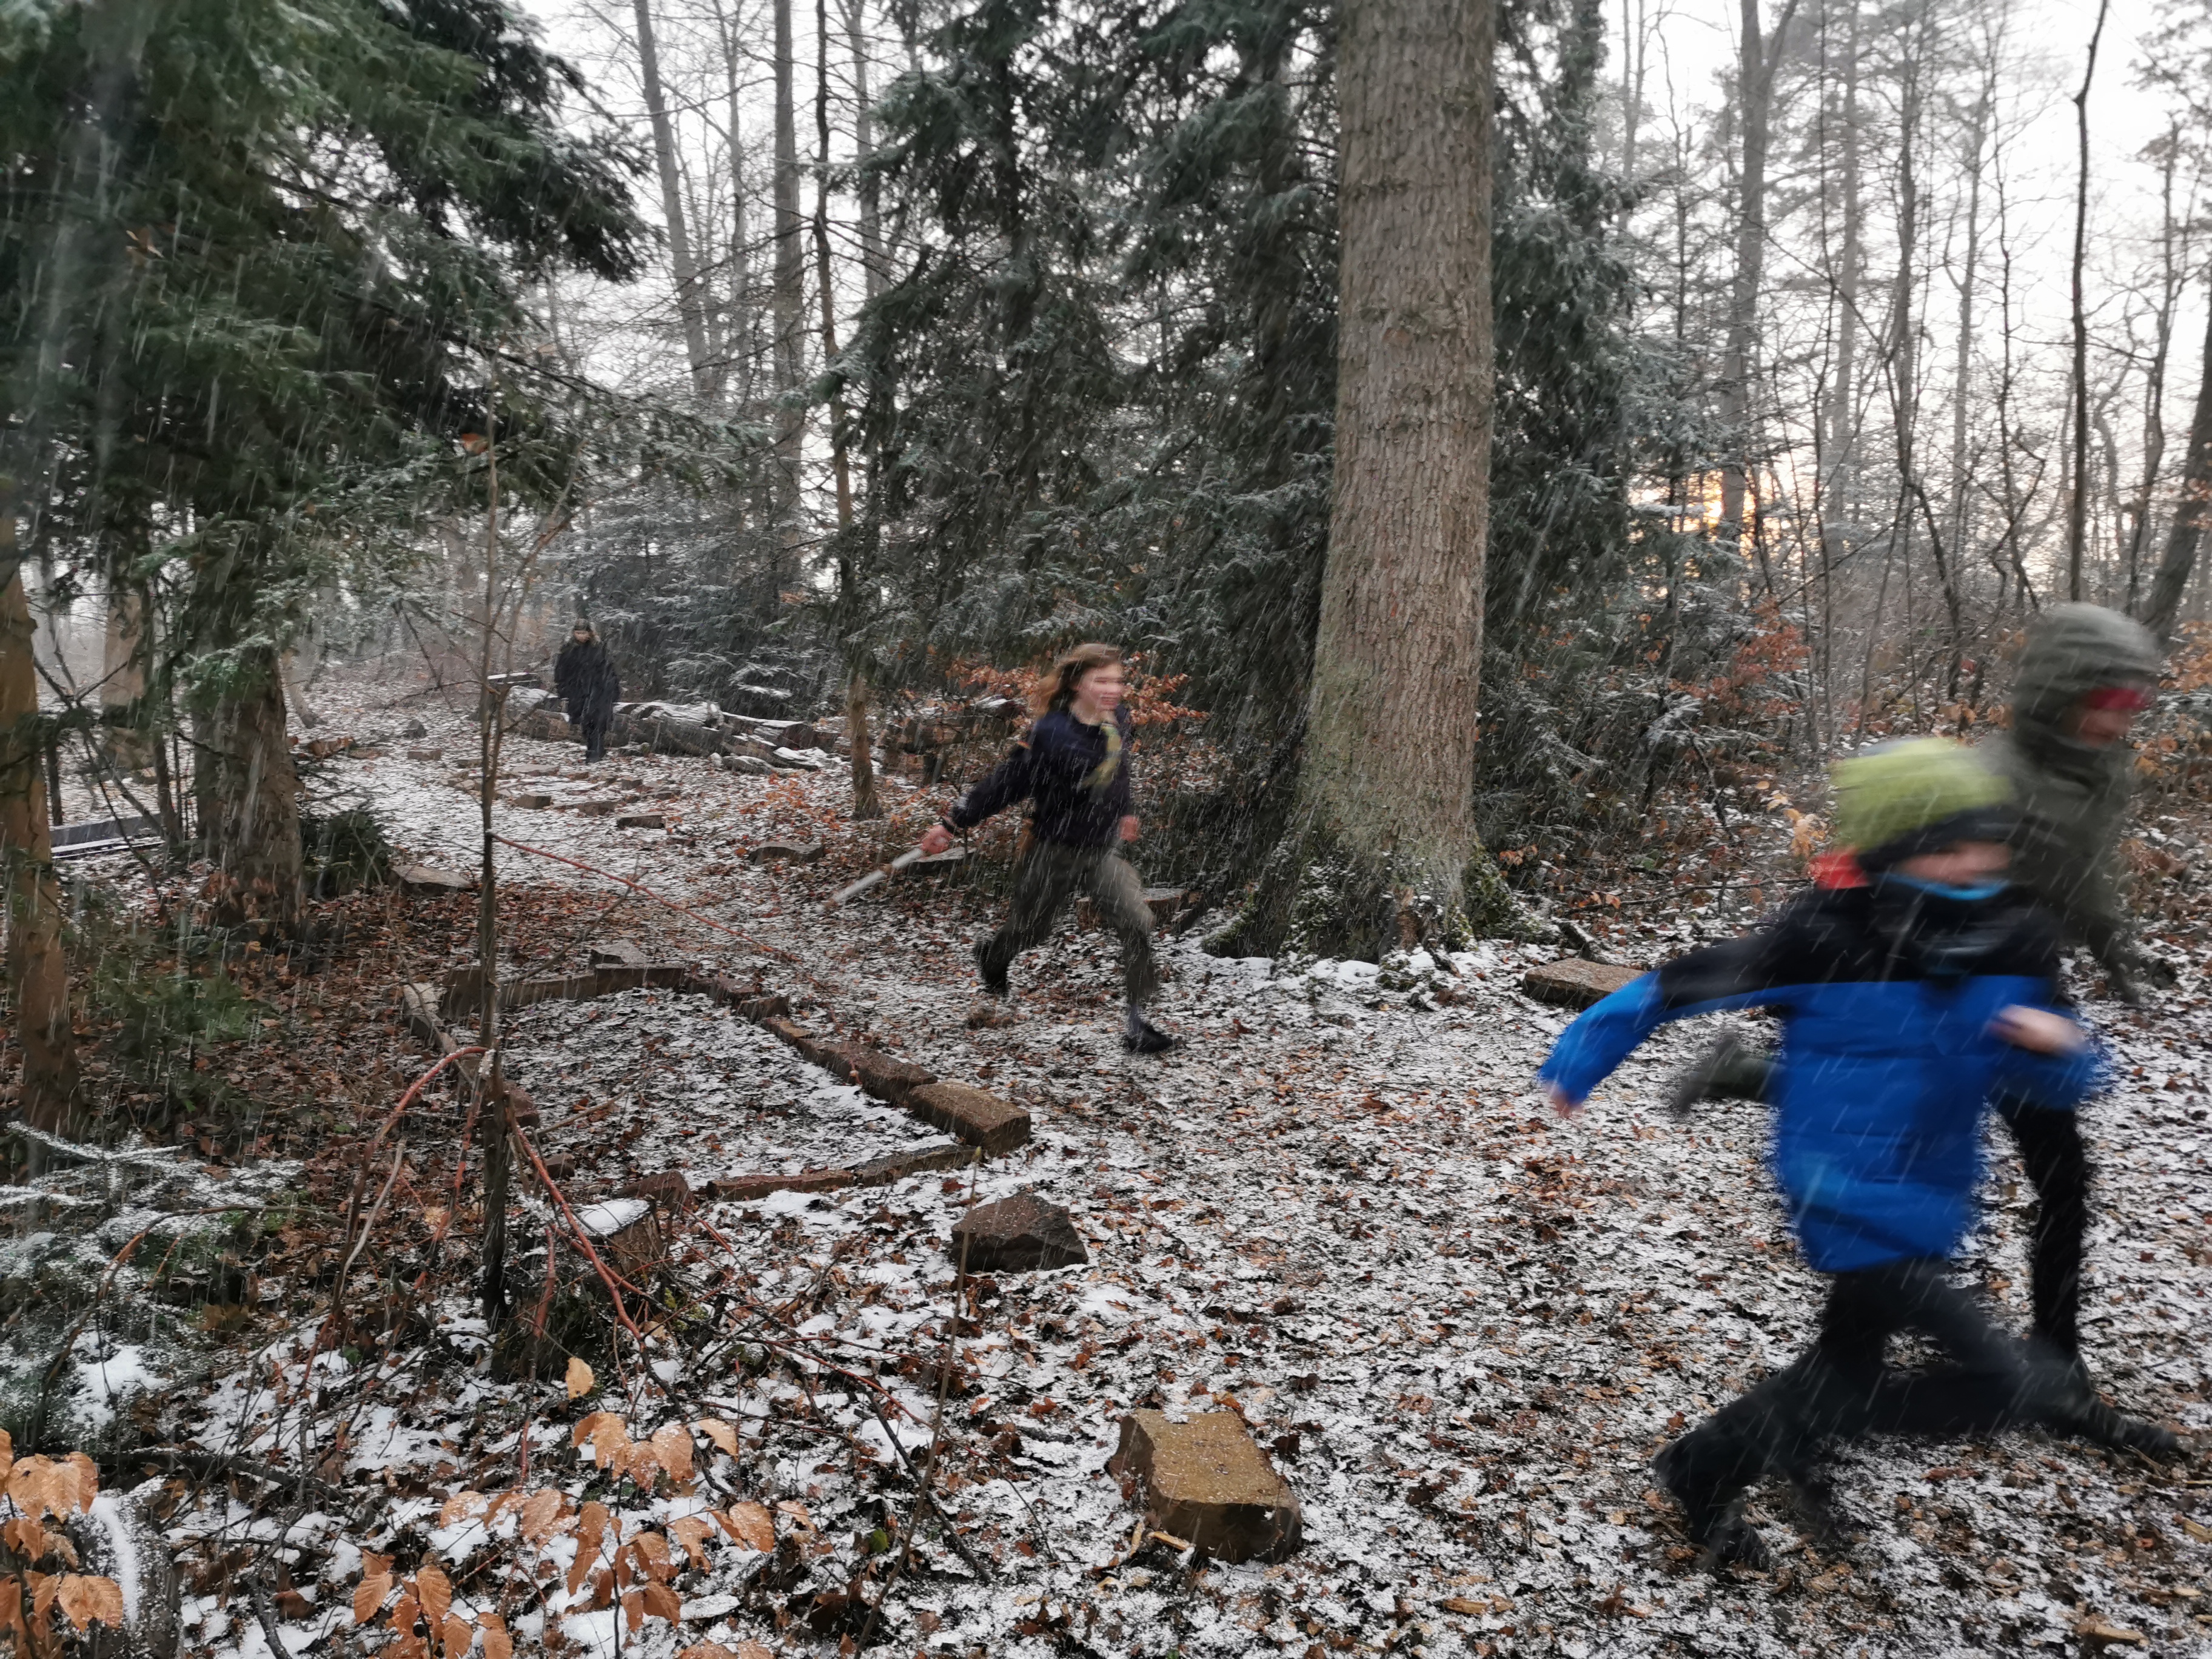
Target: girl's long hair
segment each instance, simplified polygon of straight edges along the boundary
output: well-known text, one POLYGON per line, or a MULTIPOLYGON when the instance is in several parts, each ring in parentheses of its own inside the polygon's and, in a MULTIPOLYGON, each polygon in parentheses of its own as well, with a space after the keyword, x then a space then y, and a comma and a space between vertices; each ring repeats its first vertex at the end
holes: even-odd
POLYGON ((1078 683, 1085 674, 1101 667, 1123 663, 1123 653, 1117 646, 1092 641, 1075 647, 1060 657, 1039 684, 1033 701, 1033 712, 1039 716, 1070 707, 1078 683))

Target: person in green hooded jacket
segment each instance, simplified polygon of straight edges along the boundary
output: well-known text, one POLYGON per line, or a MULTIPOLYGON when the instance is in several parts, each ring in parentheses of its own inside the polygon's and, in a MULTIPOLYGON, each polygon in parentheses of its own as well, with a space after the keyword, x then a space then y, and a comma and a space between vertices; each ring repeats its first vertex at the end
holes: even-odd
MULTIPOLYGON (((2009 879, 2031 890, 2059 922, 2068 943, 2085 947, 2104 969, 2116 997, 2139 1006, 2148 965, 2136 947, 2118 869, 2118 850, 2131 794, 2136 750, 2127 739, 2134 719, 2151 705, 2162 663, 2156 641, 2143 627, 2122 614, 2089 604, 2063 604, 2044 611, 2029 629, 2017 668, 2009 726, 1983 746, 1989 764, 2010 783, 2017 817, 2009 879)), ((1994 1103, 2018 1145, 2024 1169, 2039 1196, 2030 1251, 2033 1340, 2066 1366, 2079 1389, 2091 1387, 2080 1350, 2079 1315, 2091 1169, 2075 1115, 2002 1098, 1994 1103)), ((1679 1079, 1672 1100, 1679 1114, 1706 1098, 1770 1099, 1775 1059, 1729 1034, 1717 1040, 1679 1079)))

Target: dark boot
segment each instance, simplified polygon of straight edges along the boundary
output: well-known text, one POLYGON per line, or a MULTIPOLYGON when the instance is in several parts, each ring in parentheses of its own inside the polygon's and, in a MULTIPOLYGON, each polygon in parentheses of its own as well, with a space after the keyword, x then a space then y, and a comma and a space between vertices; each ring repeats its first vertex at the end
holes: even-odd
POLYGON ((1771 1560, 1763 1540, 1740 1513, 1748 1482, 1743 1476, 1744 1450, 1728 1443, 1731 1437, 1717 1423, 1711 1422, 1662 1449, 1651 1465, 1657 1481, 1682 1510, 1689 1540, 1705 1553, 1705 1564, 1712 1569, 1735 1564, 1763 1570, 1771 1560))
POLYGON ((1122 1037, 1124 1049, 1136 1054, 1157 1054, 1181 1047, 1183 1039, 1159 1030, 1140 1015, 1134 1015, 1122 1037))
POLYGON ((1761 1101, 1767 1099, 1775 1063, 1771 1054, 1751 1046, 1735 1032, 1728 1032, 1717 1038, 1678 1079, 1669 1098, 1669 1109, 1676 1116, 1687 1117, 1697 1104, 1706 1099, 1733 1098, 1761 1101))
POLYGON ((989 995, 1004 998, 1010 994, 1010 986, 1006 969, 1002 966, 994 968, 988 954, 989 939, 977 941, 973 949, 981 988, 989 995))

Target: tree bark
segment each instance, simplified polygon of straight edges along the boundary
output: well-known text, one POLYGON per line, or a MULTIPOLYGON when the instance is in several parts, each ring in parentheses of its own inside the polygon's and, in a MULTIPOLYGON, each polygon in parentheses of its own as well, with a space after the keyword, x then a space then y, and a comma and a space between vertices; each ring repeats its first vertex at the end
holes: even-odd
POLYGON ((1741 0, 1741 33, 1737 99, 1741 124, 1741 170, 1736 255, 1719 400, 1725 448, 1720 512, 1724 537, 1731 526, 1741 535, 1748 488, 1753 342, 1766 237, 1765 179, 1770 139, 1770 109, 1775 60, 1796 2, 1790 0, 1777 23, 1772 50, 1766 44, 1761 27, 1760 0, 1741 0))
POLYGON ((297 806, 297 781, 289 747, 284 698, 276 650, 261 647, 241 653, 242 684, 217 704, 209 721, 202 832, 222 880, 216 913, 228 925, 250 925, 288 935, 296 931, 303 913, 302 847, 297 806))
POLYGON ((1511 916, 1512 906, 1476 835, 1473 804, 1492 417, 1493 346, 1490 304, 1493 0, 1347 0, 1339 46, 1340 321, 1333 508, 1296 818, 1247 908, 1216 949, 1293 949, 1371 958, 1422 940, 1448 944, 1511 916))
POLYGON ((865 296, 872 302, 883 290, 886 276, 879 181, 866 167, 874 150, 868 58, 864 27, 866 0, 844 0, 843 16, 851 64, 855 106, 854 131, 856 178, 860 230, 865 270, 865 296))
POLYGON ((803 222, 799 207, 799 177, 796 143, 793 0, 775 0, 775 86, 774 261, 771 305, 775 337, 774 362, 779 405, 776 412, 775 513, 787 544, 796 538, 804 415, 793 395, 801 382, 803 356, 803 222))
POLYGON ((634 0, 641 75, 653 141, 677 291, 677 301, 693 387, 702 397, 711 393, 714 371, 705 330, 703 298, 690 238, 679 180, 675 142, 660 76, 649 0, 634 0))
POLYGON ((2087 383, 2087 336, 2084 280, 2089 177, 2087 101, 2110 0, 2101 0, 2090 42, 2083 80, 2074 99, 2077 117, 2078 163, 2076 213, 2071 265, 2073 416, 2072 475, 2069 507, 2067 545, 2069 599, 2079 602, 2084 598, 2084 562, 2087 536, 2088 402, 2087 383))
POLYGON ((5 893, 5 980, 22 1054, 20 1109, 25 1122, 74 1139, 79 1076, 69 1003, 67 962, 63 949, 59 893, 54 874, 42 766, 44 724, 39 710, 33 622, 18 557, 13 498, 0 495, 0 559, 7 579, 0 592, 0 884, 5 893))
POLYGON ((144 732, 143 703, 145 690, 144 610, 141 592, 125 579, 112 576, 106 585, 105 634, 100 700, 102 712, 101 744, 111 762, 123 769, 135 769, 149 763, 152 750, 144 732))
POLYGON ((2141 621, 2164 641, 2172 633, 2208 526, 2212 524, 2212 284, 2208 284, 2207 326, 2200 382, 2168 538, 2141 621))

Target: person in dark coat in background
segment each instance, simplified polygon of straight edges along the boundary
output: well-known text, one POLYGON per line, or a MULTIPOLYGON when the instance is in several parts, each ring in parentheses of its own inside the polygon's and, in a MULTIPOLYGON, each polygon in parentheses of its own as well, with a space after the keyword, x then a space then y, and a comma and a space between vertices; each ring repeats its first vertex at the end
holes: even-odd
POLYGON ((1056 662, 1042 690, 1037 720, 997 769, 966 792, 920 843, 925 854, 944 852, 954 839, 1011 805, 1029 803, 1029 821, 1016 867, 1011 913, 1006 925, 975 948, 983 989, 993 997, 1008 994, 1008 969, 1015 956, 1045 941, 1061 908, 1079 889, 1088 891, 1106 926, 1120 938, 1127 997, 1123 1045, 1133 1053, 1158 1054, 1177 1045, 1178 1040, 1151 1025, 1143 1010, 1158 984, 1150 943, 1154 921, 1135 872, 1115 849, 1138 836, 1128 752, 1133 726, 1122 702, 1127 683, 1121 652, 1112 646, 1086 643, 1056 662))
POLYGON ((586 746, 586 763, 597 763, 603 758, 606 735, 621 696, 619 678, 610 655, 587 622, 580 619, 574 623, 570 640, 560 650, 555 665, 555 690, 566 700, 568 720, 580 731, 586 746))
MULTIPOLYGON (((2139 1005, 2148 964, 2135 945, 2117 865, 2117 845, 2125 827, 2136 751, 2126 737, 2135 717, 2151 705, 2162 661, 2156 641, 2138 623, 2105 607, 2073 602, 2045 610, 2027 631, 2012 695, 2009 726, 1977 750, 2010 787, 2016 811, 2008 878, 2055 917, 2066 944, 2084 946, 2104 969, 2115 996, 2139 1005)), ((1995 1103, 2038 1196, 2030 1250, 2033 1340, 2063 1365, 2077 1393, 2087 1395, 2094 1386, 2080 1349, 2080 1304, 2092 1170, 2075 1112, 2048 1110, 2027 1099, 2002 1097, 1995 1103)), ((1674 1102, 1679 1113, 1706 1097, 1773 1098, 1775 1058, 1730 1034, 1718 1039, 1678 1082, 1674 1102)))

